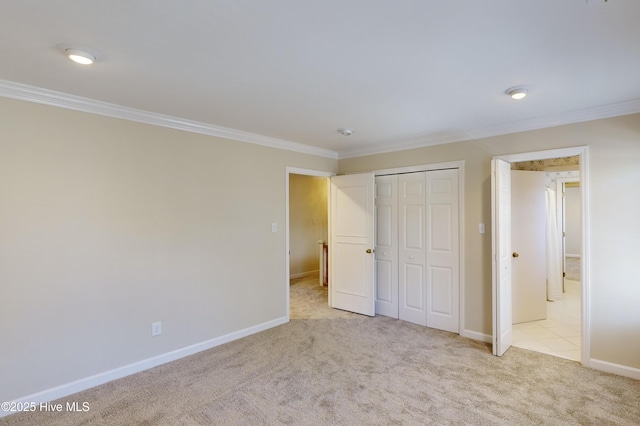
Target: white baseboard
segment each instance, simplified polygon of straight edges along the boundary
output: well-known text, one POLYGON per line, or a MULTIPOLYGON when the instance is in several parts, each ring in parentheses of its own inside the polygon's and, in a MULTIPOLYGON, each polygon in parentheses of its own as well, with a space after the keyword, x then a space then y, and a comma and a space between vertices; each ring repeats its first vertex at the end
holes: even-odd
MULTIPOLYGON (((134 374, 208 349, 284 324, 288 322, 286 316, 222 336, 179 349, 95 375, 16 399, 9 403, 34 403, 38 405, 44 403, 68 396, 108 382, 134 374)), ((0 418, 14 413, 0 410, 0 418)))
POLYGON ((493 341, 492 335, 489 335, 469 330, 465 329, 460 332, 460 336, 474 340, 481 341, 487 343, 492 343, 493 341))
POLYGON ((290 275, 290 279, 301 278, 309 276, 315 275, 319 276, 319 270, 313 270, 315 271, 310 271, 301 273, 293 274, 290 275))
POLYGON ((592 368, 598 370, 622 376, 628 377, 633 379, 640 380, 640 369, 632 367, 612 363, 605 361, 595 359, 591 358, 587 366, 592 368))
MULTIPOLYGON (((590 359, 588 363, 584 366, 593 369, 635 379, 640 381, 640 368, 636 368, 613 363, 595 359, 590 359)), ((468 330, 464 330, 460 332, 460 336, 471 339, 480 341, 492 344, 492 336, 468 330)))

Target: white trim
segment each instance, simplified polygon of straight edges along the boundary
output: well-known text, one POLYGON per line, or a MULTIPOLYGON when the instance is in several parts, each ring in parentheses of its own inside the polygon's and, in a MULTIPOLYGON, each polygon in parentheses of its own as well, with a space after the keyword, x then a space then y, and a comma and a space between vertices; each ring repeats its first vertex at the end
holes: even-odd
POLYGON ((411 166, 395 168, 375 170, 374 172, 375 176, 399 174, 412 173, 417 172, 438 170, 451 169, 457 168, 462 170, 464 167, 464 160, 459 161, 455 161, 439 163, 426 164, 415 166, 411 166))
MULTIPOLYGON (((459 203, 458 209, 459 213, 459 296, 459 330, 468 331, 465 329, 466 323, 465 311, 466 301, 465 295, 466 293, 466 271, 465 267, 466 263, 465 252, 465 242, 466 238, 465 231, 465 203, 464 201, 466 197, 465 186, 465 161, 461 160, 458 169, 459 195, 458 193, 459 203)), ((491 335, 487 337, 491 340, 491 335)))
POLYGON ((580 154, 580 175, 582 235, 581 279, 582 289, 582 325, 581 348, 581 360, 584 365, 591 357, 590 353, 591 343, 590 276, 590 197, 589 150, 587 146, 583 150, 580 154))
POLYGON ((0 96, 25 101, 132 121, 260 145, 334 159, 344 159, 386 153, 483 138, 605 118, 640 113, 640 99, 596 107, 549 116, 540 117, 481 129, 472 129, 444 135, 428 135, 399 142, 363 148, 356 148, 339 152, 294 142, 238 130, 132 108, 5 80, 0 80, 0 96))
POLYGON ((315 270, 313 271, 309 271, 290 275, 290 279, 293 279, 306 277, 316 275, 318 275, 320 271, 319 270, 315 270))
POLYGON ((640 112, 640 99, 600 106, 558 114, 539 117, 501 125, 477 129, 470 129, 443 135, 427 135, 422 137, 410 139, 399 143, 394 143, 363 148, 356 148, 339 152, 339 159, 343 159, 425 147, 455 142, 478 139, 551 127, 618 116, 633 114, 640 112))
MULTIPOLYGON (((568 157, 582 154, 588 147, 586 146, 577 146, 579 147, 564 148, 549 150, 529 152, 516 154, 503 155, 492 157, 495 159, 501 159, 510 163, 517 162, 532 161, 537 160, 557 158, 568 157)), ((579 166, 583 166, 581 162, 579 166)))
POLYGON ((460 333, 460 336, 463 337, 482 342, 491 344, 493 340, 492 339, 492 335, 490 335, 473 331, 467 329, 463 329, 460 333))
POLYGON ((315 170, 300 168, 290 167, 286 167, 287 174, 295 174, 312 176, 319 177, 329 177, 337 175, 332 172, 319 171, 315 170))
POLYGON ((287 166, 285 169, 285 231, 285 270, 286 318, 288 322, 290 319, 290 280, 296 276, 290 276, 290 219, 289 208, 290 210, 289 190, 290 174, 295 174, 319 177, 324 177, 328 178, 335 175, 335 173, 287 166))
POLYGON ((337 152, 299 143, 243 131, 161 114, 127 107, 27 85, 4 80, 0 80, 0 96, 25 101, 126 120, 195 133, 292 151, 334 159, 338 159, 337 152))
POLYGON ((581 199, 582 239, 582 260, 581 264, 582 292, 582 319, 581 342, 581 363, 587 367, 590 357, 590 333, 591 329, 590 324, 590 239, 589 180, 589 146, 579 146, 575 147, 497 156, 493 157, 495 159, 500 159, 510 162, 518 162, 544 159, 565 157, 579 155, 581 199))
MULTIPOLYGON (((192 345, 137 362, 84 378, 11 401, 17 403, 33 403, 38 404, 54 400, 104 384, 111 381, 144 371, 157 366, 183 358, 250 335, 287 323, 289 319, 282 317, 273 320, 192 345)), ((0 410, 0 418, 14 413, 0 410)))
POLYGON ((622 376, 628 377, 633 379, 640 380, 640 369, 595 359, 591 359, 586 366, 598 370, 622 376))

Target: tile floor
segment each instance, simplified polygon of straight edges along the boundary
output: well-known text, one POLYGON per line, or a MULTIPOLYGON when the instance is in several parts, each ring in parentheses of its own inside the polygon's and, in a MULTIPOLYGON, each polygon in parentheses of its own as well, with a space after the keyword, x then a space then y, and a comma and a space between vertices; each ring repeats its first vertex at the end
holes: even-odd
POLYGON ((513 325, 513 346, 573 360, 580 361, 581 338, 581 287, 579 281, 565 280, 565 291, 563 299, 552 302, 547 302, 547 319, 543 320, 517 324, 513 325))

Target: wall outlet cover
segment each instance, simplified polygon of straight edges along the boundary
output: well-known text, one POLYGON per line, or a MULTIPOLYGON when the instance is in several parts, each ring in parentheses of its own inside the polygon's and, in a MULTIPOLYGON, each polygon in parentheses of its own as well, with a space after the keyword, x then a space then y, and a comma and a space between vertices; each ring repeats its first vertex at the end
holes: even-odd
POLYGON ((162 326, 161 322, 155 322, 151 324, 152 332, 152 336, 156 336, 161 334, 162 332, 162 326))

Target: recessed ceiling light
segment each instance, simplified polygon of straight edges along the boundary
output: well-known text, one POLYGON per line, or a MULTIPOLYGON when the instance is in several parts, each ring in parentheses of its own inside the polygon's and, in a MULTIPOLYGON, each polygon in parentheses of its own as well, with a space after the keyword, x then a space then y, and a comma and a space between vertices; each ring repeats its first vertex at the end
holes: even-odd
POLYGON ((98 56, 96 52, 83 46, 74 44, 61 43, 56 46, 59 51, 73 61, 77 63, 85 65, 89 65, 98 60, 98 56))
POLYGON ((509 95, 513 99, 518 100, 522 99, 527 96, 528 92, 528 90, 524 87, 513 87, 506 90, 505 93, 509 95))
POLYGON ((77 49, 68 48, 70 49, 65 49, 65 54, 73 61, 80 64, 86 65, 90 65, 96 60, 95 56, 87 52, 77 49))
POLYGON ((349 136, 353 134, 353 130, 351 129, 339 129, 338 132, 342 134, 344 136, 349 136))

